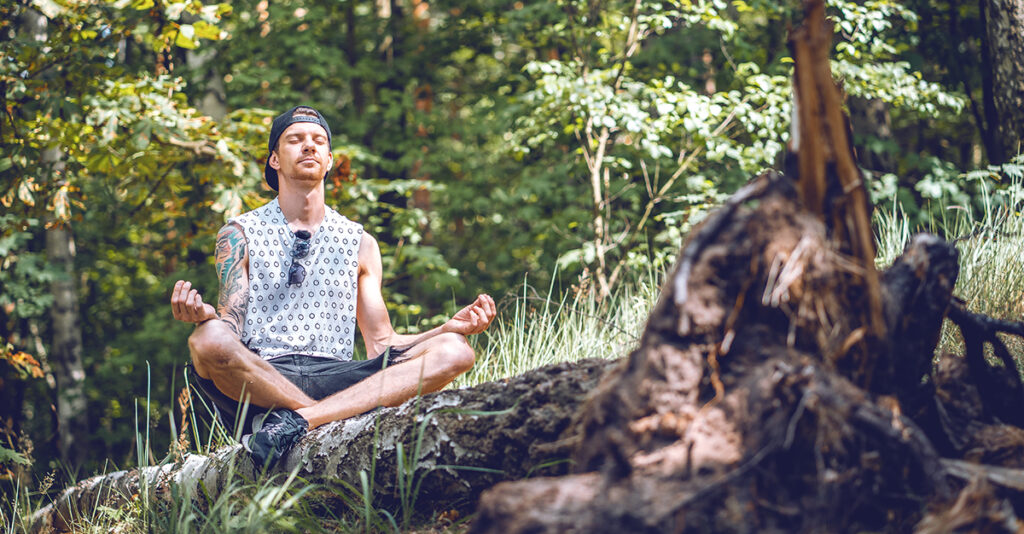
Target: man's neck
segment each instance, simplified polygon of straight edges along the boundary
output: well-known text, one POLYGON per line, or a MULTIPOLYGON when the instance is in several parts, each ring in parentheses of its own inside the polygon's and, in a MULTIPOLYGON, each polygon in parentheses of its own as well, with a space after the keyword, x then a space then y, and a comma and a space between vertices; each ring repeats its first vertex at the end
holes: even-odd
POLYGON ((281 210, 293 231, 300 230, 316 231, 325 216, 325 200, 323 182, 319 186, 308 190, 293 190, 282 187, 278 197, 281 210))

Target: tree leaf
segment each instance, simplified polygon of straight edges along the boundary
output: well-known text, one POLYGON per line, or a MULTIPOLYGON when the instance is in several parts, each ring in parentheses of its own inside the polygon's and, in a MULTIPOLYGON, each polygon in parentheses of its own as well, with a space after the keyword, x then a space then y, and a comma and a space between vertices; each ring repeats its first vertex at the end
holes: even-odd
POLYGON ((24 203, 29 206, 35 206, 35 200, 30 183, 30 179, 27 178, 22 180, 18 188, 18 198, 24 203))
POLYGON ((198 43, 193 39, 195 35, 195 29, 193 25, 189 24, 184 24, 179 27, 179 31, 176 33, 175 40, 175 45, 182 48, 190 49, 194 49, 198 47, 198 43))
POLYGON ((214 25, 201 20, 196 22, 192 25, 196 38, 212 40, 219 40, 221 31, 214 25))
POLYGON ((29 465, 30 463, 26 457, 19 453, 10 449, 0 446, 0 464, 11 462, 22 465, 29 465))

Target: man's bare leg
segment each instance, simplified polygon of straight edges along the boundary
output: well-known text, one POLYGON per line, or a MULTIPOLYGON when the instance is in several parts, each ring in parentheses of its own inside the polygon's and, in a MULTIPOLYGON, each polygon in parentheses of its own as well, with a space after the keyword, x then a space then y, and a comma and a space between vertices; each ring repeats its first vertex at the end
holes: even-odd
POLYGON ((410 348, 400 363, 392 365, 348 388, 323 399, 309 406, 295 410, 309 422, 310 429, 335 421, 355 416, 379 406, 396 406, 419 394, 437 391, 471 368, 474 362, 473 350, 466 342, 465 337, 458 334, 441 334, 410 348))
POLYGON ((242 344, 228 326, 220 320, 211 320, 199 325, 189 339, 189 346, 195 371, 200 377, 212 380, 220 391, 234 400, 239 400, 244 392, 252 405, 268 408, 286 408, 294 410, 315 405, 315 401, 307 395, 270 365, 242 344))

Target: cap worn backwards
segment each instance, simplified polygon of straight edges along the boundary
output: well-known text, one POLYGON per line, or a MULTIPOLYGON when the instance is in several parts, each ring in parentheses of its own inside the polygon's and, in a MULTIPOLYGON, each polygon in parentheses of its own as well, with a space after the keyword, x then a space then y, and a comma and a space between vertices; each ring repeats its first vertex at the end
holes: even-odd
POLYGON ((269 153, 274 151, 277 146, 279 138, 288 127, 293 124, 303 122, 307 122, 317 124, 323 127, 327 133, 328 143, 329 147, 331 143, 331 130, 326 120, 320 112, 309 106, 296 106, 275 118, 272 125, 268 146, 268 159, 266 164, 264 173, 266 181, 271 188, 276 191, 278 190, 279 182, 277 170, 273 169, 269 164, 269 153), (299 114, 295 115, 296 110, 300 108, 311 111, 315 116, 299 114))

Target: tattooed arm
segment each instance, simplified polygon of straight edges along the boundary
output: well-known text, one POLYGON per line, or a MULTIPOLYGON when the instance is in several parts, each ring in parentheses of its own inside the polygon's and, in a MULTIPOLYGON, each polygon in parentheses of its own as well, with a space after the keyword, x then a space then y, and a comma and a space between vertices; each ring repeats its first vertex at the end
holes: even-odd
POLYGON ((213 319, 221 318, 241 339, 246 310, 249 288, 247 246, 243 231, 240 226, 230 223, 222 228, 218 235, 216 249, 216 266, 220 289, 217 309, 203 301, 202 297, 189 281, 178 280, 174 288, 171 300, 173 316, 179 320, 197 324, 213 319))
POLYGON ((219 316, 240 339, 244 328, 249 290, 247 243, 242 228, 235 223, 228 223, 219 232, 216 245, 216 267, 219 284, 219 292, 217 310, 219 316))

